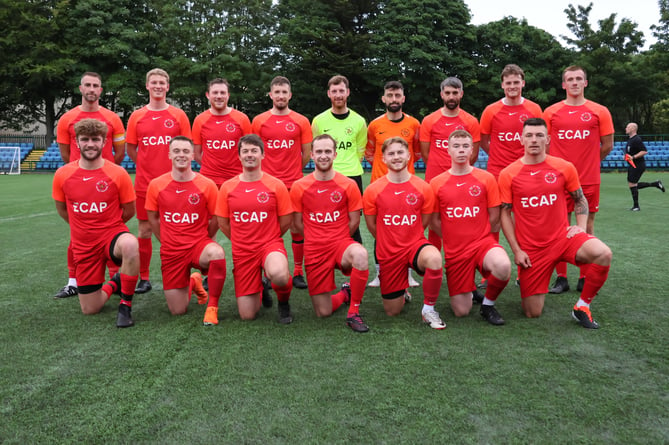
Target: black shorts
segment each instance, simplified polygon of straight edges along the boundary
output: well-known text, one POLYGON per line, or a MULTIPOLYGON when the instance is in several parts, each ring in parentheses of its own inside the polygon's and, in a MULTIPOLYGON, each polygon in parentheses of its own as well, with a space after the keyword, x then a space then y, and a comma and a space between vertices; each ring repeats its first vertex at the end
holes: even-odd
POLYGON ((635 168, 628 166, 627 179, 628 183, 637 184, 645 170, 645 162, 640 164, 635 168))

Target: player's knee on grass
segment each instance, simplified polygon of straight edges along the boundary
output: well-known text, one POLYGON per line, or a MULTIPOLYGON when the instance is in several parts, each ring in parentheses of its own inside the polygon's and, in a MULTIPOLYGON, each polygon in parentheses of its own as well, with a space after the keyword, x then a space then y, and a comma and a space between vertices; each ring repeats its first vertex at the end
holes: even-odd
POLYGON ((328 317, 332 315, 332 297, 328 294, 319 294, 311 297, 313 306, 315 313, 318 318, 324 318, 328 317))
POLYGON ((170 289, 164 291, 165 296, 168 307, 172 315, 182 315, 186 314, 188 307, 189 302, 188 293, 188 288, 182 288, 178 289, 170 289))
POLYGON ((255 319, 260 309, 261 301, 260 296, 260 292, 252 295, 238 297, 237 300, 238 311, 241 319, 246 321, 255 319))
POLYGON ((458 317, 463 317, 468 316, 470 312, 473 305, 471 291, 466 293, 460 294, 450 297, 451 307, 455 316, 458 317))
POLYGON ((93 315, 99 313, 108 299, 106 295, 102 292, 101 287, 91 292, 87 293, 82 293, 81 291, 82 287, 80 287, 79 299, 81 310, 84 315, 93 315))
POLYGON ((523 311, 526 317, 531 318, 536 318, 541 316, 543 310, 545 299, 545 294, 538 294, 522 299, 521 303, 523 311))
POLYGON ((395 316, 399 315, 404 307, 405 302, 404 295, 404 291, 401 291, 400 296, 393 298, 387 298, 384 296, 383 300, 383 304, 384 310, 388 316, 395 316))

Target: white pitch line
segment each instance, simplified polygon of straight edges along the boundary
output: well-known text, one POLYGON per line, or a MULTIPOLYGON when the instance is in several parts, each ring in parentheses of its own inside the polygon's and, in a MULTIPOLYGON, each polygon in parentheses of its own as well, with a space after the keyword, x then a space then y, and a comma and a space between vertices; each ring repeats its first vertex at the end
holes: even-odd
POLYGON ((40 217, 44 216, 53 215, 56 213, 54 212, 43 212, 45 213, 40 213, 25 215, 13 216, 4 218, 0 218, 0 223, 6 222, 10 222, 25 219, 40 217))

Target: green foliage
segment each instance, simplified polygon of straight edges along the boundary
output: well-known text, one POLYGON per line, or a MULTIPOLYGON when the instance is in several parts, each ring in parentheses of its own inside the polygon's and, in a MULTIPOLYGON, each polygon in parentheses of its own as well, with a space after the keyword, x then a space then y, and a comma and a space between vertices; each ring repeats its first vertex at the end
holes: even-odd
POLYGON ((669 133, 669 99, 664 99, 657 102, 652 105, 653 127, 656 132, 665 133, 669 133))

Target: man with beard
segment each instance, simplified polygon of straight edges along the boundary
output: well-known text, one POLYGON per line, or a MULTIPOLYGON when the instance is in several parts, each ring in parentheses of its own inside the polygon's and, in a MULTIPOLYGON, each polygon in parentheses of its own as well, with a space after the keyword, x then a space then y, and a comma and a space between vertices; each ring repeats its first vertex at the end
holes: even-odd
MULTIPOLYGON (((104 159, 120 164, 124 158, 125 150, 125 131, 122 121, 115 113, 99 104, 99 100, 102 93, 101 77, 98 73, 86 72, 82 76, 79 88, 82 98, 81 104, 63 115, 58 122, 57 131, 57 141, 64 163, 79 160, 80 152, 77 146, 74 125, 81 120, 90 118, 99 120, 107 125, 108 130, 105 136, 105 144, 102 155, 104 159)), ((78 291, 71 250, 68 246, 68 283, 54 295, 54 298, 65 298, 77 295, 78 291)), ((118 271, 114 264, 110 262, 110 277, 118 271)))
POLYGON ((227 80, 221 78, 217 78, 209 82, 206 95, 211 107, 196 117, 193 123, 192 133, 195 146, 195 159, 201 166, 200 173, 214 181, 219 189, 223 182, 241 173, 242 169, 237 153, 237 146, 239 139, 246 134, 251 133, 251 123, 246 114, 230 107, 228 103, 230 97, 229 90, 230 86, 227 80))
POLYGON ((135 213, 135 195, 130 177, 123 168, 102 158, 102 153, 108 128, 106 123, 93 119, 83 119, 75 124, 76 142, 80 150, 80 158, 58 169, 54 176, 52 192, 58 214, 70 225, 71 244, 79 290, 80 307, 85 315, 99 313, 112 294, 120 292, 121 297, 116 323, 117 327, 129 327, 134 325, 131 313, 132 300, 139 271, 138 241, 128 230, 125 224, 135 213), (110 281, 104 284, 105 266, 110 259, 120 267, 120 274, 115 274, 110 281))
POLYGON ((368 186, 363 196, 363 207, 368 230, 377 241, 377 253, 380 266, 380 288, 385 312, 390 316, 399 315, 407 301, 405 289, 408 285, 406 270, 409 266, 424 276, 423 285, 424 302, 421 319, 433 329, 444 329, 446 326, 435 309, 442 282, 442 258, 440 252, 425 239, 424 232, 431 219, 435 206, 434 194, 430 186, 424 181, 408 172, 408 164, 410 157, 408 144, 403 138, 395 137, 386 140, 382 146, 383 160, 388 168, 388 174, 368 186))
MULTIPOLYGON (((382 159, 383 155, 381 149, 384 142, 391 137, 400 137, 406 140, 409 145, 410 158, 408 169, 411 174, 415 174, 414 163, 420 156, 419 143, 418 139, 420 124, 418 120, 402 111, 405 98, 403 85, 398 81, 388 81, 384 87, 384 94, 381 99, 386 108, 386 112, 369 123, 367 134, 367 145, 365 156, 368 162, 372 165, 371 182, 373 182, 387 173, 388 169, 382 159)), ((379 266, 375 254, 376 277, 369 283, 369 287, 379 287, 379 266)), ((410 286, 414 287, 420 285, 412 276, 409 268, 408 277, 410 286)))
MULTIPOLYGON (((420 130, 420 148, 423 160, 426 166, 425 179, 428 182, 433 178, 451 167, 451 160, 448 151, 448 139, 451 133, 456 130, 465 130, 473 136, 473 148, 470 163, 474 163, 478 156, 480 133, 479 123, 475 117, 460 108, 460 103, 464 94, 462 82, 458 78, 450 77, 441 82, 440 93, 444 106, 424 118, 420 130)), ((434 246, 441 250, 441 238, 430 229, 428 238, 434 246)))
MULTIPOLYGON (((279 179, 290 189, 294 182, 303 177, 303 168, 309 162, 312 137, 310 124, 307 118, 289 108, 289 102, 292 96, 290 81, 286 77, 277 76, 271 81, 269 96, 272 101, 272 108, 254 118, 252 124, 252 132, 260 136, 265 146, 265 159, 263 171, 279 179)), ((308 288, 303 276, 304 242, 304 236, 297 231, 295 227, 291 226, 291 235, 294 265, 293 286, 300 289, 308 288)), ((271 301, 265 291, 262 304, 271 306, 271 301)))
POLYGON ((294 211, 294 226, 304 233, 305 241, 305 265, 313 307, 318 317, 328 317, 344 303, 350 303, 346 323, 354 332, 367 332, 369 329, 359 314, 359 309, 368 276, 368 254, 363 246, 352 239, 351 235, 359 226, 362 203, 360 192, 355 182, 334 170, 332 166, 337 155, 335 139, 325 133, 313 139, 311 155, 315 168, 313 173, 295 182, 290 192, 294 211), (339 292, 330 296, 330 292, 335 289, 334 268, 340 269, 344 275, 350 276, 350 283, 345 283, 339 292))

